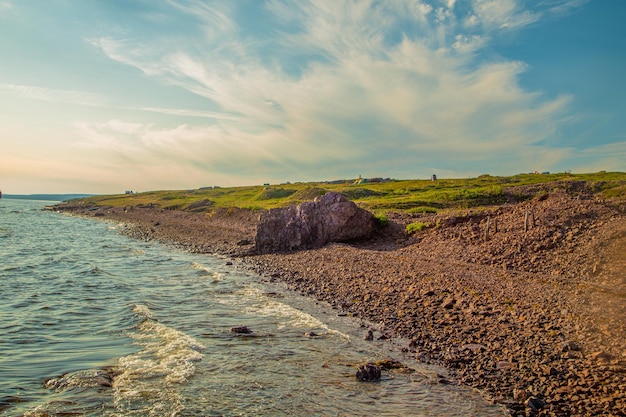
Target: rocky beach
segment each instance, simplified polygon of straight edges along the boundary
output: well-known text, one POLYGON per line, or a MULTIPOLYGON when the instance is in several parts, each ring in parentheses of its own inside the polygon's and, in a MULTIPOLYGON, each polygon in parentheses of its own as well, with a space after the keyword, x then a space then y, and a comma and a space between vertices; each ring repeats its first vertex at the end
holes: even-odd
POLYGON ((524 191, 532 198, 500 205, 435 214, 387 213, 388 223, 377 228, 368 238, 328 243, 321 247, 262 254, 254 248, 260 212, 242 209, 220 209, 208 213, 164 209, 150 206, 92 207, 67 202, 54 208, 68 213, 96 217, 125 224, 122 232, 134 238, 169 243, 193 252, 218 254, 235 267, 252 269, 268 280, 281 280, 304 295, 331 303, 339 314, 362 318, 374 326, 362 329, 376 338, 401 336, 410 342, 402 349, 422 362, 445 366, 451 372, 444 382, 476 387, 491 401, 507 406, 513 416, 626 416, 626 207, 595 198, 591 189, 575 188, 549 192, 532 187, 524 191), (422 224, 414 233, 407 233, 407 224, 422 224))

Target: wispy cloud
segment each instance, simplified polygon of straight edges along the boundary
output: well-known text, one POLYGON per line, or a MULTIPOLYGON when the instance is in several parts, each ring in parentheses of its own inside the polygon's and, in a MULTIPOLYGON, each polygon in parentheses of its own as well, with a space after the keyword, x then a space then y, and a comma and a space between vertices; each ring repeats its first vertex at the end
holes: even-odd
POLYGON ((473 0, 472 4, 473 12, 468 16, 468 20, 478 24, 488 31, 497 30, 508 30, 515 29, 526 26, 537 21, 540 18, 538 14, 524 8, 522 4, 515 0, 473 0))
POLYGON ((539 6, 545 8, 548 14, 551 14, 558 17, 565 15, 580 9, 591 0, 546 0, 539 3, 539 6))
POLYGON ((581 172, 614 171, 623 171, 626 158, 626 137, 624 140, 606 145, 594 146, 581 150, 571 150, 570 158, 576 163, 575 168, 581 172))
MULTIPOLYGON (((553 1, 531 10, 516 0, 472 0, 467 8, 454 1, 300 1, 272 0, 265 2, 262 12, 268 14, 275 29, 265 35, 254 32, 255 43, 249 43, 248 28, 236 19, 236 4, 217 2, 169 2, 180 12, 195 17, 195 31, 204 35, 196 46, 127 38, 104 37, 88 41, 113 60, 136 67, 148 76, 183 88, 202 97, 215 108, 215 124, 205 128, 180 127, 166 132, 146 125, 141 131, 125 134, 124 143, 137 136, 148 147, 152 137, 168 138, 157 143, 178 151, 181 158, 197 159, 199 155, 210 164, 225 165, 216 155, 252 150, 240 158, 260 165, 280 162, 290 166, 311 166, 325 158, 354 168, 383 151, 391 158, 405 158, 408 153, 421 162, 445 157, 441 169, 457 166, 465 160, 488 160, 496 149, 506 162, 525 157, 530 167, 541 153, 557 160, 563 153, 552 152, 540 143, 558 130, 562 115, 573 98, 566 96, 551 98, 519 87, 519 75, 528 69, 524 63, 503 59, 478 59, 476 52, 489 46, 498 33, 518 30, 539 21, 545 13, 579 6, 583 1, 553 1), (188 153, 182 143, 196 151, 188 153)), ((84 134, 117 137, 110 126, 92 127, 84 134)))
POLYGON ((234 122, 241 122, 241 118, 234 115, 230 115, 224 112, 207 111, 179 108, 149 107, 128 106, 120 103, 116 104, 112 98, 102 95, 84 91, 56 89, 45 87, 27 85, 5 84, 0 84, 0 89, 14 94, 20 97, 29 99, 56 103, 60 103, 92 107, 100 107, 121 110, 156 113, 185 117, 210 119, 215 120, 228 120, 234 122))
POLYGON ((6 12, 14 7, 12 3, 12 2, 5 0, 1 1, 0 2, 0 13, 6 12))
POLYGON ((58 102, 90 106, 99 106, 103 105, 104 97, 92 93, 81 91, 56 89, 44 87, 28 85, 4 84, 0 84, 0 90, 8 91, 23 97, 31 99, 54 102, 58 102))

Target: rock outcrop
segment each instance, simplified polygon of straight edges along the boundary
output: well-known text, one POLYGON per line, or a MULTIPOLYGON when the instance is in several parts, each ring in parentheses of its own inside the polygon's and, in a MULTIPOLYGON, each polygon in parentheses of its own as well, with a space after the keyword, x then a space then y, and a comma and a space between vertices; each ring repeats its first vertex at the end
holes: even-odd
POLYGON ((255 248, 258 253, 270 253, 321 247, 330 242, 340 242, 369 237, 376 227, 375 219, 371 213, 358 207, 339 193, 332 192, 316 198, 313 202, 305 202, 295 206, 270 210, 262 214, 257 229, 255 248))

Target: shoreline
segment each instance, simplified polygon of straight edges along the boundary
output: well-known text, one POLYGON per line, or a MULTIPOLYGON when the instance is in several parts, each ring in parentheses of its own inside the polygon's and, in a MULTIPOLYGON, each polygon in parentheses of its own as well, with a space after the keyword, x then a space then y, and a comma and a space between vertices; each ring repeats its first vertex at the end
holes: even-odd
POLYGON ((66 205, 56 207, 67 212, 126 223, 125 234, 133 238, 168 243, 190 251, 225 256, 271 280, 283 280, 289 288, 314 299, 328 302, 343 313, 378 324, 376 337, 398 336, 410 341, 404 352, 424 363, 442 366, 450 370, 450 381, 479 389, 489 400, 506 406, 513 415, 611 415, 626 416, 626 302, 626 282, 623 250, 626 246, 626 215, 607 204, 588 198, 557 193, 540 200, 494 207, 483 211, 441 215, 408 215, 389 212, 390 224, 365 241, 331 244, 319 249, 256 256, 253 251, 257 214, 246 210, 223 210, 211 215, 153 208, 101 208, 93 210, 66 205), (419 220, 436 226, 410 236, 404 232, 405 225, 419 220), (534 216, 532 228, 525 227, 523 217, 530 210, 534 216), (488 237, 484 231, 488 220, 498 224, 488 237))

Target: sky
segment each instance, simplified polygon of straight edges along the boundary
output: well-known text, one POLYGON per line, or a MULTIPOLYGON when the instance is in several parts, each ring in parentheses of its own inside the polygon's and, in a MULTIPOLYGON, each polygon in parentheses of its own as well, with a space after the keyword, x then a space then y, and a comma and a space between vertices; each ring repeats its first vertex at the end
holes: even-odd
POLYGON ((0 0, 0 190, 6 193, 114 193, 223 186, 378 177, 402 179, 471 177, 484 174, 505 175, 537 171, 568 172, 626 171, 626 2, 611 0, 164 0, 0 0))

